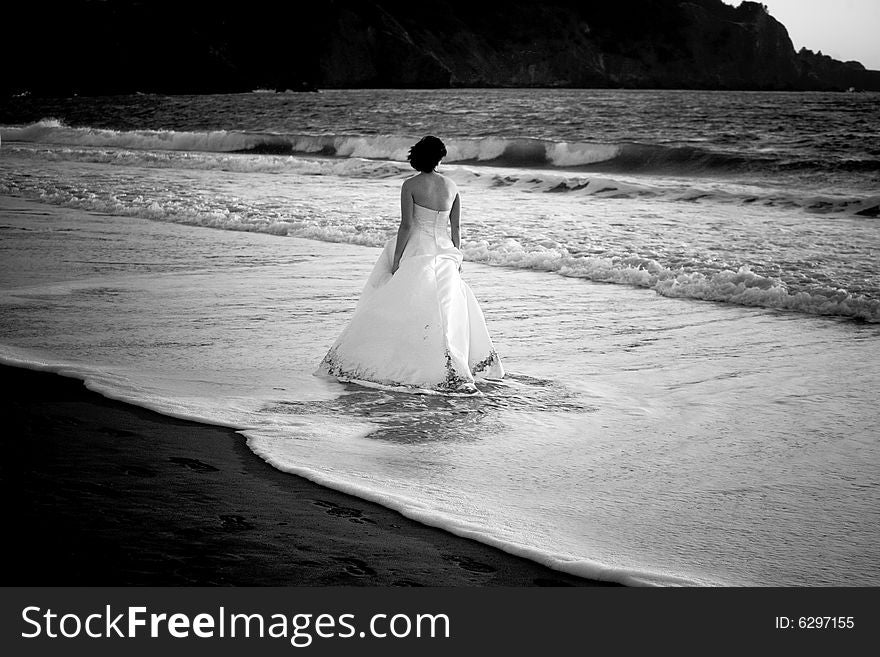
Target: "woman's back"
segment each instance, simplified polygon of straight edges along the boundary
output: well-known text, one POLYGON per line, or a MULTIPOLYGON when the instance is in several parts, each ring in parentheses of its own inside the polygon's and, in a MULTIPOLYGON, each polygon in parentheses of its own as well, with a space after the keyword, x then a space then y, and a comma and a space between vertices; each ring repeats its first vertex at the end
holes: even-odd
POLYGON ((404 188, 411 196, 414 202, 420 206, 438 211, 447 211, 451 209, 458 191, 457 187, 452 180, 435 172, 430 173, 422 173, 408 179, 404 183, 404 188))

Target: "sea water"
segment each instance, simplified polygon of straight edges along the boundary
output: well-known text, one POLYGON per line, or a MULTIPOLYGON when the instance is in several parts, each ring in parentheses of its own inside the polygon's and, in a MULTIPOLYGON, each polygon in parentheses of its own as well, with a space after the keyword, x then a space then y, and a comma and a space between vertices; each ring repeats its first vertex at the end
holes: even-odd
POLYGON ((332 91, 304 94, 21 100, 1 111, 2 277, 0 344, 6 361, 77 375, 98 391, 170 414, 240 428, 253 451, 278 468, 384 504, 414 518, 574 573, 629 583, 678 584, 877 585, 880 476, 876 402, 880 300, 878 267, 877 96, 868 94, 696 94, 673 92, 468 90, 464 91, 332 91), (472 400, 381 392, 312 376, 313 370, 349 317, 381 243, 396 229, 399 182, 407 176, 406 149, 422 133, 440 134, 451 150, 443 169, 462 189, 464 275, 475 291, 509 375, 472 400))

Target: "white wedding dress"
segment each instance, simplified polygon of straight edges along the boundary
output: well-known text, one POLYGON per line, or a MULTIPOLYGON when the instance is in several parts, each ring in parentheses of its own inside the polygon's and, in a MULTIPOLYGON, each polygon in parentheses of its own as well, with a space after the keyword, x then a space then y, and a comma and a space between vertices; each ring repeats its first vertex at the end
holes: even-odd
POLYGON ((397 237, 387 242, 367 281, 350 322, 327 353, 316 373, 333 376, 340 380, 368 385, 451 394, 476 394, 475 378, 501 379, 504 375, 503 367, 488 334, 483 314, 470 288, 459 274, 463 254, 453 244, 449 234, 449 210, 438 211, 414 204, 413 226, 397 272, 391 275, 397 237))

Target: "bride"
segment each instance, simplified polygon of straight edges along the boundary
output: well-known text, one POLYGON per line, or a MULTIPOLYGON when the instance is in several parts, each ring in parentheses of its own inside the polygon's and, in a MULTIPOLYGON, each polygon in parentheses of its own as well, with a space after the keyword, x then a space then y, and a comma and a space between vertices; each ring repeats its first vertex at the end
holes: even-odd
POLYGON ((387 242, 367 281, 350 322, 327 353, 316 372, 359 384, 447 394, 476 394, 475 378, 501 379, 505 372, 487 331, 483 314, 469 286, 461 279, 460 223, 461 205, 456 183, 434 170, 447 151, 442 141, 435 136, 426 136, 410 149, 408 158, 412 167, 421 172, 403 182, 401 190, 401 222, 396 237, 387 242))

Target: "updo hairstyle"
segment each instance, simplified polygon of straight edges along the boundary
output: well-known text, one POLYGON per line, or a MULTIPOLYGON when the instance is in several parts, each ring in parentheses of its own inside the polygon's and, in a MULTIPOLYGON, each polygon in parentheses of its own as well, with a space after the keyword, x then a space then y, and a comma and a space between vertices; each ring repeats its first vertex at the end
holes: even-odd
POLYGON ((429 173, 433 171, 441 159, 447 154, 447 150, 443 142, 438 138, 434 136, 425 136, 421 140, 411 147, 407 158, 413 168, 424 173, 429 173))

